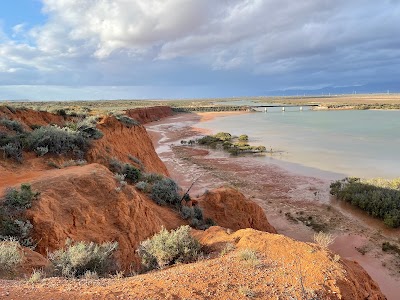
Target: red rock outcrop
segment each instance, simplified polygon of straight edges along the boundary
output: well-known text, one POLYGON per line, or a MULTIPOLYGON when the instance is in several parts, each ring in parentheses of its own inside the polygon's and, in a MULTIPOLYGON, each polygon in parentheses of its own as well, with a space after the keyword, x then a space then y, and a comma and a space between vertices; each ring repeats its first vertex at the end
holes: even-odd
POLYGON ((216 221, 219 226, 236 230, 246 228, 251 228, 272 233, 276 233, 275 228, 269 224, 264 212, 261 207, 252 201, 248 200, 244 195, 237 190, 227 187, 221 187, 219 188, 208 192, 196 200, 197 200, 205 215, 216 221))
POLYGON ((156 121, 162 118, 168 117, 173 115, 173 112, 170 106, 155 106, 153 107, 139 108, 126 110, 125 113, 130 117, 136 120, 142 124, 145 124, 151 122, 156 121))

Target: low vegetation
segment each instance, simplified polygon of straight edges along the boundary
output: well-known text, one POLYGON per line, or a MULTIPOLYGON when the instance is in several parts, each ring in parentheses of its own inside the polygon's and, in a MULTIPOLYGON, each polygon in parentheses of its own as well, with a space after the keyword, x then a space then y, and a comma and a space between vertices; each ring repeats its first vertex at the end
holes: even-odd
POLYGON ((34 247, 34 240, 30 237, 30 233, 33 227, 29 220, 28 221, 24 215, 24 211, 32 206, 33 201, 39 197, 39 193, 32 191, 30 184, 22 184, 19 190, 14 188, 9 188, 6 192, 4 199, 0 203, 0 240, 7 240, 11 238, 17 241, 22 245, 28 247, 34 247))
POLYGON ((389 252, 396 253, 396 254, 400 255, 400 247, 396 245, 393 242, 393 244, 389 242, 385 242, 383 243, 382 244, 382 250, 385 252, 389 252))
POLYGON ((182 205, 182 200, 190 200, 190 197, 186 194, 183 198, 180 194, 180 188, 176 182, 159 174, 147 173, 143 173, 131 164, 121 162, 116 159, 111 159, 109 165, 111 171, 115 172, 114 177, 119 184, 119 186, 115 189, 120 192, 127 183, 134 184, 137 189, 149 195, 152 200, 159 205, 164 206, 168 206, 178 211, 183 219, 188 220, 191 226, 197 229, 204 230, 216 224, 210 218, 204 219, 202 209, 197 206, 191 207, 182 205))
POLYGON ((132 184, 136 183, 142 178, 142 174, 141 170, 128 163, 124 163, 114 158, 110 160, 109 164, 109 168, 112 172, 125 175, 125 179, 130 183, 132 184))
POLYGON ((32 203, 32 201, 36 199, 39 195, 39 193, 37 192, 33 192, 31 188, 30 184, 21 184, 20 189, 10 188, 6 191, 6 194, 4 198, 4 205, 15 209, 27 209, 31 207, 32 203))
POLYGON ((260 260, 258 257, 257 252, 251 249, 242 249, 238 254, 238 258, 242 261, 247 265, 254 267, 260 264, 260 260))
POLYGON ((344 179, 333 182, 330 186, 330 193, 339 199, 350 203, 362 209, 372 216, 382 219, 387 226, 396 228, 400 226, 400 179, 388 180, 381 179, 363 180, 359 178, 346 178, 344 179))
POLYGON ((2 241, 0 243, 0 274, 2 274, 12 272, 21 264, 22 260, 22 255, 21 255, 19 243, 17 241, 10 239, 12 240, 2 241))
POLYGON ((127 127, 130 128, 134 126, 136 126, 140 125, 140 123, 132 118, 129 117, 125 115, 116 115, 117 120, 119 121, 127 127))
POLYGON ((321 246, 321 247, 326 248, 334 242, 335 238, 332 234, 327 233, 320 231, 321 232, 315 233, 313 238, 315 243, 321 246))
POLYGON ((4 118, 0 119, 0 124, 8 129, 19 133, 23 133, 24 131, 23 125, 19 122, 15 120, 5 119, 7 118, 4 118))
POLYGON ((32 131, 25 131, 21 123, 15 120, 1 119, 0 124, 6 127, 11 132, 0 132, 0 148, 3 152, 3 157, 13 159, 18 162, 23 162, 23 151, 33 151, 39 156, 43 156, 48 153, 51 154, 62 155, 69 154, 78 159, 83 159, 84 155, 89 148, 92 140, 102 138, 102 133, 96 127, 97 118, 87 118, 79 121, 67 123, 62 127, 57 125, 37 126, 32 126, 32 131))
POLYGON ((89 271, 94 272, 100 276, 105 276, 115 271, 115 263, 113 255, 118 246, 118 242, 109 242, 101 244, 97 244, 93 242, 84 242, 82 241, 74 243, 70 240, 67 240, 65 248, 61 249, 49 254, 49 259, 53 264, 57 275, 63 276, 71 278, 76 277, 83 277, 89 271))
POLYGON ((179 188, 176 182, 169 178, 163 178, 163 179, 156 181, 152 186, 150 195, 151 199, 155 201, 158 205, 172 205, 170 206, 180 207, 181 199, 178 192, 179 188))
POLYGON ((28 282, 33 284, 39 282, 44 278, 45 278, 45 274, 44 271, 40 270, 33 270, 32 274, 31 275, 28 280, 28 282))
POLYGON ((266 150, 265 146, 251 146, 247 143, 249 139, 247 135, 240 135, 239 137, 233 136, 229 133, 224 132, 220 132, 214 135, 208 135, 194 141, 193 140, 185 141, 181 141, 181 144, 187 144, 191 145, 197 143, 197 144, 210 147, 214 149, 221 149, 226 151, 233 155, 238 155, 241 153, 256 153, 265 152, 266 150))
POLYGON ((146 240, 141 243, 137 251, 141 259, 143 265, 146 270, 159 269, 178 263, 188 263, 196 260, 200 254, 201 246, 199 242, 190 235, 190 226, 182 226, 177 229, 169 231, 164 228, 162 228, 160 232, 156 234, 151 238, 146 240))

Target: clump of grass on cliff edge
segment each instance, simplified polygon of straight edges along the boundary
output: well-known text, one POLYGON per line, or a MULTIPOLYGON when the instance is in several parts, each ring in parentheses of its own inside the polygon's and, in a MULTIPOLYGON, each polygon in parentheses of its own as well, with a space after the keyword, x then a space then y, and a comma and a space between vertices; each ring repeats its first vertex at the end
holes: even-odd
POLYGON ((116 119, 126 126, 126 127, 131 128, 131 127, 140 125, 140 123, 134 119, 129 117, 126 115, 115 115, 116 119))
POLYGON ((194 261, 199 257, 201 248, 200 243, 190 235, 190 226, 182 226, 177 229, 169 231, 164 228, 162 228, 160 232, 156 234, 151 238, 141 242, 137 251, 142 261, 142 263, 146 270, 159 269, 178 263, 186 263, 194 261))

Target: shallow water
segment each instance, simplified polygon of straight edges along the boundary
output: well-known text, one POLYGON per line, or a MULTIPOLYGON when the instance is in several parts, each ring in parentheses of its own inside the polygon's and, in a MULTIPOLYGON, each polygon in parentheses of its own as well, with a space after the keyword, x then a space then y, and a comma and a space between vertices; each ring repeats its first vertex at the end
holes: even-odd
MULTIPOLYGON (((261 112, 228 116, 217 118, 197 124, 198 127, 211 130, 212 132, 225 131, 235 135, 248 134, 250 138, 250 144, 258 144, 266 146, 268 151, 272 148, 273 154, 266 157, 271 160, 296 163, 307 167, 349 176, 394 178, 400 176, 400 160, 398 156, 400 149, 400 111, 353 110, 339 111, 314 111, 306 109, 300 112, 298 108, 287 108, 284 113, 278 108, 269 108, 267 113, 261 112)), ((310 170, 304 169, 304 173, 308 175, 315 175, 310 170)))

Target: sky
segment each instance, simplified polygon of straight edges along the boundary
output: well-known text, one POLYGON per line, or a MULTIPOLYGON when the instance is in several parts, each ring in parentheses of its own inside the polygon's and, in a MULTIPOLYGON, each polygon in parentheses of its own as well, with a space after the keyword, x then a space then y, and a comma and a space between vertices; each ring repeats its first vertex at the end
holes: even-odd
POLYGON ((0 2, 0 100, 20 99, 43 100, 149 99, 220 97, 342 93, 365 93, 400 92, 400 0, 301 0, 84 0, 14 0, 0 2))

